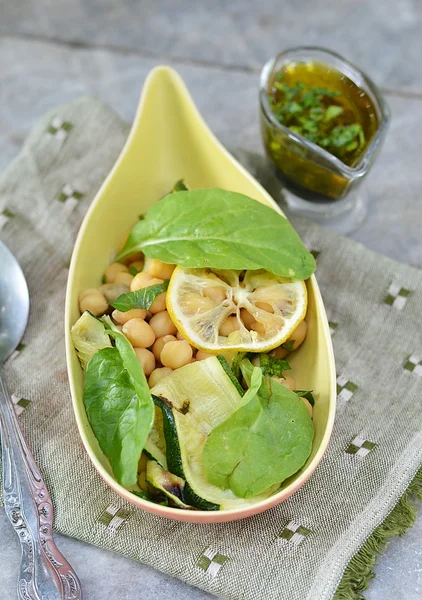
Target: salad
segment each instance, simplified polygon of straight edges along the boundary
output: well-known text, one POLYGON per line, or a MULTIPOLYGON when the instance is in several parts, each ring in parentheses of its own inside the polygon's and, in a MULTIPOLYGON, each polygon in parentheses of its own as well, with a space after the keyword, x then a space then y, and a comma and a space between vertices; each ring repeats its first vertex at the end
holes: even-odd
POLYGON ((314 398, 312 390, 298 390, 287 357, 299 347, 306 335, 307 290, 305 281, 315 271, 315 261, 287 220, 275 211, 244 195, 215 188, 189 190, 182 181, 140 217, 96 288, 85 289, 79 296, 80 317, 71 330, 73 343, 85 373, 84 402, 89 423, 117 481, 134 494, 149 501, 187 510, 223 510, 253 504, 279 491, 282 482, 302 468, 311 452, 314 431, 312 421, 314 398))

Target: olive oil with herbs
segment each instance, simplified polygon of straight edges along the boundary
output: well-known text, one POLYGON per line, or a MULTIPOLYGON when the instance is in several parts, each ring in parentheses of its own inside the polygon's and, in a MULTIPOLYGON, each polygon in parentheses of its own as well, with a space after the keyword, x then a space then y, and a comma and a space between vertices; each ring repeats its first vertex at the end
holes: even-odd
MULTIPOLYGON (((273 117, 284 127, 335 156, 345 165, 352 168, 357 166, 377 131, 379 124, 378 115, 371 97, 343 73, 326 64, 312 61, 289 63, 273 74, 267 93, 268 100, 273 117)), ((264 142, 268 153, 278 169, 285 183, 304 198, 321 202, 342 198, 347 190, 347 179, 323 166, 324 158, 310 160, 310 152, 306 143, 299 144, 284 134, 263 121, 264 142)))

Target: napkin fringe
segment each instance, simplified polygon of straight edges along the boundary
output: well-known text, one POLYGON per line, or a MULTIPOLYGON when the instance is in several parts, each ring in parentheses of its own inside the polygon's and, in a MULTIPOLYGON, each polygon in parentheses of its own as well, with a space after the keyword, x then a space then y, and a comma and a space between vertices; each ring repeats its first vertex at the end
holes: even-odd
POLYGON ((418 510, 417 501, 422 502, 422 467, 421 467, 405 492, 383 523, 377 527, 359 551, 353 557, 346 570, 334 596, 332 600, 366 600, 362 594, 368 587, 370 581, 375 577, 374 566, 379 555, 382 555, 391 538, 397 535, 401 536, 405 534, 414 523, 416 519, 418 510))

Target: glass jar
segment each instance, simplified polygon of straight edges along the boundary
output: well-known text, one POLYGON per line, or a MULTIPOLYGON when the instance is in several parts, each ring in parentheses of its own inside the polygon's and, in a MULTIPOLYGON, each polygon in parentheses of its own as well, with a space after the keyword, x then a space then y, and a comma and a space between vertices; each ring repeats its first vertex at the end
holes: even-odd
MULTIPOLYGON (((349 62, 334 52, 316 47, 300 47, 284 51, 268 61, 262 69, 260 84, 260 108, 262 137, 267 156, 282 184, 288 211, 306 216, 342 233, 348 233, 359 227, 365 217, 367 204, 364 189, 360 184, 371 168, 381 148, 386 132, 389 120, 389 110, 378 88, 366 75, 349 62), (367 99, 369 107, 377 121, 377 128, 355 164, 349 165, 323 148, 278 121, 271 107, 269 96, 274 88, 274 79, 277 74, 298 65, 310 71, 317 66, 326 68, 326 74, 339 73, 346 82, 352 82, 363 99, 367 99)), ((324 87, 324 75, 320 85, 324 87)))

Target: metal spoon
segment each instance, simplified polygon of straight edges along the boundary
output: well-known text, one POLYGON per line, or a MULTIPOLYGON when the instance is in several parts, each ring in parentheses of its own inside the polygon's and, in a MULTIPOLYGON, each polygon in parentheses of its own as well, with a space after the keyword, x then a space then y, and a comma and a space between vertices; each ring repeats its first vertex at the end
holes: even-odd
POLYGON ((2 377, 2 364, 16 349, 25 331, 29 313, 29 297, 27 285, 22 271, 17 261, 4 244, 0 243, 0 429, 2 445, 3 487, 4 501, 6 513, 20 539, 21 547, 21 560, 17 591, 19 600, 78 600, 82 598, 80 582, 73 570, 56 546, 52 536, 53 508, 51 498, 45 486, 38 468, 20 429, 13 405, 2 377))

